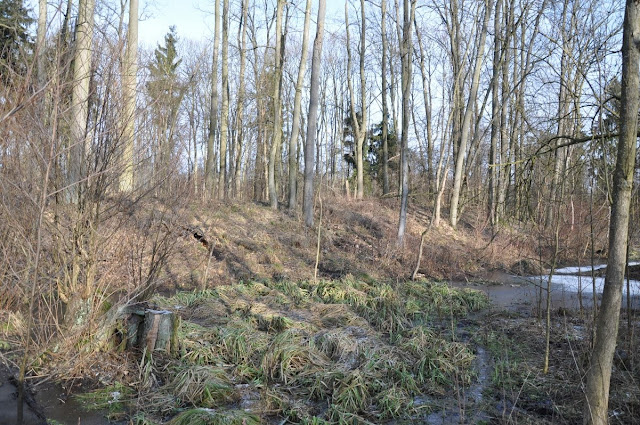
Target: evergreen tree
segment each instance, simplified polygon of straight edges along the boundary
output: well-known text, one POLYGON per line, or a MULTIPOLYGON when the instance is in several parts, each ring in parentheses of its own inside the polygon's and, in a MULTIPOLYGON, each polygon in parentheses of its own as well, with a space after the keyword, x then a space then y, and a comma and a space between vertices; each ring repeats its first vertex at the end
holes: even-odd
POLYGON ((179 79, 178 70, 181 61, 178 57, 177 46, 178 41, 175 27, 171 26, 169 31, 165 36, 164 45, 160 45, 155 49, 153 62, 149 65, 150 75, 150 81, 147 85, 147 90, 150 97, 153 110, 153 120, 156 133, 157 146, 156 151, 156 166, 161 169, 168 170, 174 148, 174 132, 181 101, 184 94, 184 88, 179 79))
MULTIPOLYGON (((33 23, 33 19, 29 15, 29 11, 24 7, 23 0, 2 0, 0 3, 0 63, 3 67, 7 66, 15 72, 22 73, 27 69, 24 60, 20 60, 20 51, 31 53, 33 42, 28 32, 28 27, 33 23)), ((0 72, 5 80, 10 73, 8 72, 0 72)))

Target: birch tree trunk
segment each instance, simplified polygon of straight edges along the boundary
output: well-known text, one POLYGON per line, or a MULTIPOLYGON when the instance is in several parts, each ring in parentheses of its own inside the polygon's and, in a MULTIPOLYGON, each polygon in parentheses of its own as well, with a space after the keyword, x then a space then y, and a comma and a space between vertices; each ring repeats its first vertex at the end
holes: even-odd
POLYGON ((137 74, 138 65, 137 60, 138 38, 138 0, 130 0, 126 51, 124 59, 124 67, 125 73, 123 81, 124 119, 123 136, 124 147, 122 156, 123 168, 122 174, 120 178, 120 190, 127 193, 132 191, 134 186, 134 157, 135 135, 135 125, 137 74))
POLYGON ((311 11, 311 0, 307 0, 306 4, 301 57, 295 90, 293 118, 290 140, 289 141, 289 167, 288 171, 289 185, 289 199, 288 206, 290 210, 294 210, 296 206, 297 190, 297 146, 300 127, 302 89, 306 67, 308 48, 309 31, 311 11))
POLYGON ((305 143, 305 158, 303 212, 304 212, 305 224, 309 227, 313 227, 313 198, 314 158, 314 147, 316 135, 318 106, 323 41, 326 0, 319 0, 319 6, 317 20, 316 34, 313 47, 311 77, 310 99, 308 117, 307 131, 305 143))
POLYGON ((273 105, 273 131, 268 170, 268 184, 270 205, 272 209, 278 209, 278 197, 275 178, 276 170, 275 164, 279 145, 281 141, 282 130, 281 97, 282 65, 281 59, 282 39, 282 17, 285 0, 277 0, 276 20, 275 49, 274 59, 275 63, 273 105))
POLYGON ((623 28, 620 131, 613 189, 613 201, 610 224, 609 249, 609 257, 605 280, 604 290, 600 313, 598 317, 595 343, 591 356, 590 368, 587 372, 585 394, 586 398, 583 415, 585 424, 604 425, 608 424, 608 399, 613 357, 617 338, 628 243, 628 229, 636 152, 640 81, 639 71, 640 61, 640 5, 638 0, 627 0, 623 28))
POLYGON ((213 196, 215 178, 214 180, 215 137, 218 125, 218 57, 220 39, 220 30, 219 26, 220 18, 220 0, 215 0, 214 25, 214 38, 212 64, 211 87, 212 92, 211 97, 211 107, 209 117, 209 132, 207 142, 207 154, 205 166, 205 186, 209 196, 213 196))

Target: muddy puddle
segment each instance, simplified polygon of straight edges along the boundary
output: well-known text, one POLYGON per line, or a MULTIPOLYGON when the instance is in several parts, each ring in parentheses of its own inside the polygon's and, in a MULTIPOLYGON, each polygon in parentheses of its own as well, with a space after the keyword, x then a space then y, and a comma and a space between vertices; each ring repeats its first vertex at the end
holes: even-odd
MULTIPOLYGON (((48 420, 52 420, 61 425, 111 425, 116 424, 107 420, 104 412, 95 411, 89 412, 84 409, 81 404, 72 397, 65 396, 66 392, 60 385, 42 385, 31 389, 25 396, 25 402, 23 408, 23 425, 46 425, 48 420)), ((12 375, 6 367, 0 365, 0 425, 12 425, 17 423, 18 409, 17 396, 18 392, 12 375)))

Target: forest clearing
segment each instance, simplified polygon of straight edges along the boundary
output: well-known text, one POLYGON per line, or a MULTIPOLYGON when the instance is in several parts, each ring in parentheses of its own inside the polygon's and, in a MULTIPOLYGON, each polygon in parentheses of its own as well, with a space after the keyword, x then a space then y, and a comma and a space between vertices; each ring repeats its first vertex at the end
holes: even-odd
POLYGON ((640 103, 640 3, 636 0, 343 0, 216 0, 179 4, 130 0, 3 0, 0 4, 0 425, 126 425, 570 424, 640 424, 640 226, 638 151, 640 103), (162 10, 206 24, 200 38, 171 23, 154 46, 143 42, 145 23, 162 10))

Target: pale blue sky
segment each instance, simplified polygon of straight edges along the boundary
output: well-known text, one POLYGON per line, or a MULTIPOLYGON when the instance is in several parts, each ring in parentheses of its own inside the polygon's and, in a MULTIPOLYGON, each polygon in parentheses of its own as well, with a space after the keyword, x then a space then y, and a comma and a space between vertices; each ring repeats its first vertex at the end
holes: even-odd
MULTIPOLYGON (((161 43, 170 26, 175 24, 177 31, 178 37, 182 39, 204 40, 212 38, 213 14, 213 0, 141 0, 140 8, 141 20, 139 24, 139 43, 153 48, 156 44, 161 43)), ((344 0, 327 0, 327 17, 344 14, 344 0)), ((317 9, 318 0, 313 0, 314 20, 317 9)))

